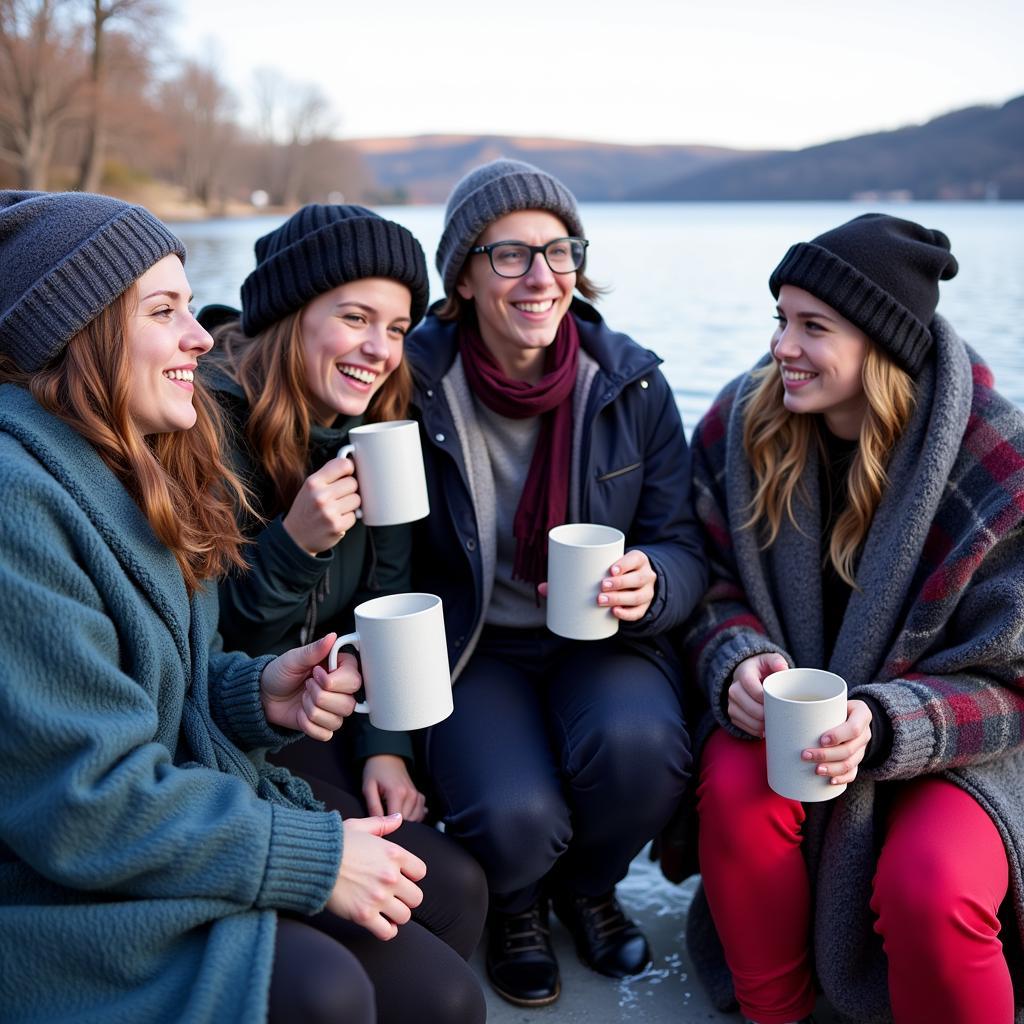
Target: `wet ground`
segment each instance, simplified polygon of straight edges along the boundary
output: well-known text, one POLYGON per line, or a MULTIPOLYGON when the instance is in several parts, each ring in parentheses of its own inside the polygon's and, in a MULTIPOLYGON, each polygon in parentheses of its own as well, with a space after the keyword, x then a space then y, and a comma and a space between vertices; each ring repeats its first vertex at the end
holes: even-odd
MULTIPOLYGON (((577 959, 570 934, 552 914, 552 935, 562 974, 562 993, 560 999, 549 1007, 534 1010, 515 1006, 497 997, 486 981, 482 946, 473 961, 487 995, 490 1024, 613 1024, 617 1022, 689 1024, 740 1024, 740 1014, 722 1014, 711 1007, 687 959, 683 939, 685 917, 698 881, 695 877, 678 887, 665 880, 656 864, 649 862, 646 849, 634 860, 629 873, 617 890, 621 904, 646 932, 655 960, 643 975, 620 981, 604 978, 584 967, 577 959)), ((824 1007, 815 1012, 818 1024, 833 1024, 833 1018, 824 1007)))

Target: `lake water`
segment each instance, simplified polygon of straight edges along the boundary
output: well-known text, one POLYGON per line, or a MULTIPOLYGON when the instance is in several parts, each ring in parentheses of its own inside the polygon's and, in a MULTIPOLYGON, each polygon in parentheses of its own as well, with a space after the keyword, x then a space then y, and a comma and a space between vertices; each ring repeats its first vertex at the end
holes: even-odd
MULTIPOLYGON (((839 203, 684 203, 676 204, 583 204, 580 213, 589 238, 588 269, 593 280, 610 289, 597 305, 611 326, 657 352, 664 359, 664 372, 673 387, 688 433, 725 382, 754 363, 766 349, 773 326, 774 303, 767 286, 768 275, 792 243, 806 240, 861 213, 879 209, 942 230, 949 236, 961 270, 956 279, 942 283, 939 309, 993 368, 1000 391, 1024 407, 1024 203, 920 203, 895 205, 839 203)), ((241 282, 254 266, 253 243, 284 218, 250 218, 174 224, 189 250, 188 272, 198 305, 215 302, 237 305, 241 282)), ((441 297, 441 286, 432 259, 442 229, 442 206, 379 208, 378 212, 409 227, 422 243, 431 269, 431 298, 441 297)))

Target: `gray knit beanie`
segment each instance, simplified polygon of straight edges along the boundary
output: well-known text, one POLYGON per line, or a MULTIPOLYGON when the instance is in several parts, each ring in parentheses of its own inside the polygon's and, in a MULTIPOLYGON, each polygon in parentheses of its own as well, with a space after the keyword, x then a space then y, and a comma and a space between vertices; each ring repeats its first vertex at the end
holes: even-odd
POLYGON ((474 169, 456 184, 447 202, 444 229, 437 251, 436 264, 442 278, 446 296, 452 294, 469 251, 479 236, 490 223, 510 213, 523 210, 543 210, 553 213, 563 221, 572 237, 585 237, 574 196, 558 179, 531 164, 511 159, 499 159, 474 169))
POLYGON ((0 192, 0 348, 26 373, 38 370, 62 351, 69 341, 155 263, 174 252, 185 262, 185 245, 146 209, 106 196, 84 193, 53 193, 9 190, 0 192))
POLYGON ((921 370, 933 340, 929 329, 939 298, 938 281, 954 278, 959 267, 950 250, 950 241, 943 232, 885 214, 868 212, 805 243, 794 244, 770 276, 770 290, 776 298, 785 283, 803 289, 828 304, 885 350, 899 366, 914 376, 921 370))
POLYGON ((391 278, 409 287, 412 296, 411 327, 417 324, 427 308, 429 289, 426 261, 420 244, 406 227, 385 219, 365 207, 352 204, 310 204, 301 208, 279 227, 256 241, 257 266, 243 282, 241 326, 251 338, 287 315, 297 311, 319 295, 345 283, 371 277, 391 278))

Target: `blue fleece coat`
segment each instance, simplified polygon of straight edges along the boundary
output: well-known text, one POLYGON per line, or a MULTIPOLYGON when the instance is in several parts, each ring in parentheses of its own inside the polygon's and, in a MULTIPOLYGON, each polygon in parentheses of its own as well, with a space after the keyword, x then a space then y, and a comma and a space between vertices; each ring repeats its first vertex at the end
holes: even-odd
POLYGON ((261 752, 292 737, 268 725, 259 702, 258 678, 268 659, 222 653, 216 629, 216 590, 189 598, 175 559, 156 537, 135 502, 82 435, 40 408, 23 388, 4 384, 0 389, 0 591, 4 605, 0 621, 0 1016, 4 1021, 251 1022, 265 1018, 278 909, 309 914, 323 907, 336 877, 343 842, 339 815, 318 811, 309 790, 281 770, 266 767, 261 752))
MULTIPOLYGON (((666 632, 683 622, 703 593, 707 577, 702 538, 690 502, 689 451, 672 391, 658 367, 661 359, 625 335, 611 331, 593 307, 575 298, 568 314, 576 318, 582 352, 597 364, 585 394, 574 396, 573 465, 564 467, 570 478, 569 521, 602 523, 623 530, 627 548, 643 549, 657 575, 655 600, 639 623, 622 623, 618 637, 642 655, 653 659, 677 686, 681 665, 666 632)), ((466 663, 485 615, 488 590, 483 552, 494 539, 483 536, 481 512, 474 504, 467 463, 471 460, 447 383, 458 352, 456 325, 429 314, 408 339, 405 353, 415 381, 414 408, 422 426, 431 515, 414 526, 413 586, 443 597, 450 662, 455 669, 466 663)))

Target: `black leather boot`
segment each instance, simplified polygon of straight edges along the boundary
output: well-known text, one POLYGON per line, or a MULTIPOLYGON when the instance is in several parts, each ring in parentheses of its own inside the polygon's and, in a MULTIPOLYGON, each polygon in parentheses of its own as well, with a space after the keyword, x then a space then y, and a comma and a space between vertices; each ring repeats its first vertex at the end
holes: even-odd
POLYGON ((520 914, 504 914, 492 911, 488 920, 489 929, 486 960, 487 975, 495 991, 506 1000, 517 1005, 534 1007, 547 1005, 555 1001, 560 993, 560 979, 557 961, 550 940, 547 899, 543 899, 520 914))
POLYGON ((599 973, 616 979, 641 973, 651 962, 651 953, 646 939, 636 924, 626 916, 612 891, 597 897, 556 896, 552 902, 557 915, 573 935, 580 960, 599 973))

